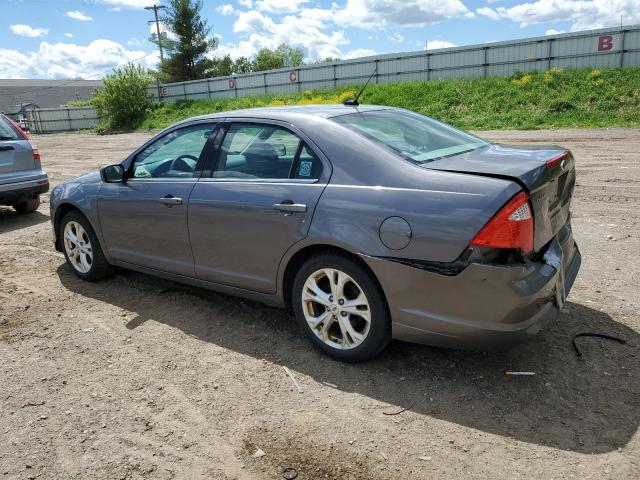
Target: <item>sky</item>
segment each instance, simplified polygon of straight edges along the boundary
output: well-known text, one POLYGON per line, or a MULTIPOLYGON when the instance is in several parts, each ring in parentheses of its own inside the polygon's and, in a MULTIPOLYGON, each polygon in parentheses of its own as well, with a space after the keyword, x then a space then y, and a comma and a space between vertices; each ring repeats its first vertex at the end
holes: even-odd
MULTIPOLYGON (((640 24, 640 0, 307 0, 204 0, 202 13, 211 27, 211 35, 218 38, 219 47, 208 55, 214 56, 251 57, 262 47, 274 48, 282 42, 301 48, 308 62, 328 57, 345 59, 385 53, 432 49, 522 38, 621 25, 640 24)), ((143 8, 155 3, 166 4, 168 0, 0 0, 0 78, 66 79, 71 78, 99 79, 116 67, 131 61, 154 68, 159 58, 156 46, 148 41, 153 13, 143 8)))

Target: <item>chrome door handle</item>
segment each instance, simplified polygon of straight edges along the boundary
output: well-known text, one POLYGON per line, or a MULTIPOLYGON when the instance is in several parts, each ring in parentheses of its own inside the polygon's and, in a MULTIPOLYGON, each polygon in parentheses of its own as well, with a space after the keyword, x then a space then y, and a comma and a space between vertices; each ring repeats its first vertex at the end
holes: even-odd
POLYGON ((273 205, 273 208, 282 212, 287 213, 302 213, 307 211, 307 207, 306 204, 290 203, 278 203, 273 205))
POLYGON ((182 203, 182 199, 177 197, 174 197, 170 195, 168 195, 164 197, 159 199, 160 202, 168 206, 179 205, 183 204, 182 203))

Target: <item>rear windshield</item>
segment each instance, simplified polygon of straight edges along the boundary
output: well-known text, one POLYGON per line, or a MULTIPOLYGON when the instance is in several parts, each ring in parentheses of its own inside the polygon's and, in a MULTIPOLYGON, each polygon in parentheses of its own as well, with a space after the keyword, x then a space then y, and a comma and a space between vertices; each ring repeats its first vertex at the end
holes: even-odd
POLYGON ((4 117, 5 116, 0 115, 0 141, 12 140, 16 140, 20 138, 15 130, 11 125, 4 117))
POLYGON ((408 111, 394 110, 374 110, 376 111, 360 112, 335 117, 331 119, 373 140, 381 143, 409 161, 420 164, 484 147, 489 144, 476 137, 422 115, 408 111))

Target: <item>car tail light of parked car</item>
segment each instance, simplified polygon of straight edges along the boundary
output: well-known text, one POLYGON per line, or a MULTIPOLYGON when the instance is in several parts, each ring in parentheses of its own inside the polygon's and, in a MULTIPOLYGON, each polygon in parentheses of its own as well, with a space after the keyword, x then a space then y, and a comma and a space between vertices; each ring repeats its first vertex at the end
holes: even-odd
POLYGON ((529 200, 529 196, 526 192, 522 191, 510 200, 489 222, 476 236, 472 241, 470 245, 477 246, 510 249, 519 249, 525 254, 530 253, 533 249, 533 235, 534 231, 533 220, 529 200))

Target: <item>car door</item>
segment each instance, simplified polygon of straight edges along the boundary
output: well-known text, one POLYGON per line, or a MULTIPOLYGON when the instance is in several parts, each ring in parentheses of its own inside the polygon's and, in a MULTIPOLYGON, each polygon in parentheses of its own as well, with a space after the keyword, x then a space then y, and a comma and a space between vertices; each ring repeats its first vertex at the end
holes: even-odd
POLYGON ((127 167, 126 181, 119 183, 106 183, 102 185, 98 202, 101 230, 109 256, 118 261, 178 274, 194 276, 194 264, 189 239, 187 222, 188 200, 201 171, 202 151, 215 127, 213 123, 201 123, 171 130, 142 148, 127 167))
POLYGON ((278 266, 288 248, 306 236, 316 204, 331 174, 331 167, 327 159, 301 134, 279 124, 246 120, 228 124, 221 133, 216 164, 210 177, 200 179, 193 191, 189 203, 189 229, 197 277, 209 281, 266 293, 275 293, 278 266))

